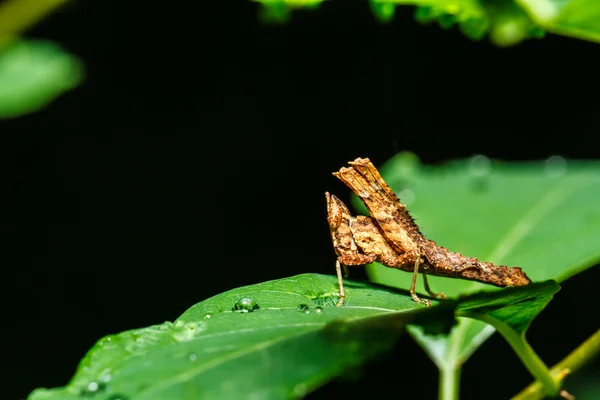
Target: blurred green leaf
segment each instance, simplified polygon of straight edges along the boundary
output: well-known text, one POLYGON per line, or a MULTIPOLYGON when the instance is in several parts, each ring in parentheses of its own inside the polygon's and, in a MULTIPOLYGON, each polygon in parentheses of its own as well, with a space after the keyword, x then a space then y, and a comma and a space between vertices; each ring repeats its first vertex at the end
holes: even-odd
POLYGON ((265 23, 278 24, 288 22, 291 16, 292 9, 314 9, 319 7, 322 1, 323 0, 252 0, 261 4, 259 11, 259 18, 265 23))
POLYGON ((436 21, 444 28, 450 28, 457 23, 464 34, 471 39, 480 40, 488 32, 493 43, 499 46, 510 46, 529 38, 539 37, 543 32, 529 17, 527 13, 512 0, 468 0, 452 1, 419 0, 407 2, 418 6, 414 17, 419 21, 425 23, 436 21))
POLYGON ((540 26, 554 33, 577 38, 600 42, 600 2, 596 0, 516 0, 540 26))
POLYGON ((385 23, 390 22, 395 17, 395 12, 396 4, 388 1, 382 0, 370 0, 370 6, 374 16, 376 17, 378 21, 385 23))
POLYGON ((447 29, 457 24, 462 32, 468 37, 474 40, 478 40, 484 37, 490 25, 490 20, 482 4, 477 0, 439 1, 424 1, 404 2, 407 4, 413 4, 417 6, 415 13, 415 18, 418 22, 425 23, 429 23, 437 21, 443 28, 447 29))
MULTIPOLYGON (((447 29, 457 25, 463 34, 474 40, 482 39, 488 32, 491 41, 498 46, 511 46, 527 39, 544 37, 546 30, 554 33, 592 41, 600 42, 600 2, 596 0, 370 0, 372 12, 380 22, 388 22, 393 19, 396 6, 401 5, 416 6, 415 19, 423 23, 438 22, 441 27, 447 29)), ((263 4, 262 16, 265 21, 288 22, 292 8, 313 8, 320 4, 322 0, 253 0, 263 4)))
POLYGON ((77 86, 82 78, 82 66, 78 60, 51 42, 17 40, 0 50, 0 118, 16 117, 42 108, 62 93, 77 86))

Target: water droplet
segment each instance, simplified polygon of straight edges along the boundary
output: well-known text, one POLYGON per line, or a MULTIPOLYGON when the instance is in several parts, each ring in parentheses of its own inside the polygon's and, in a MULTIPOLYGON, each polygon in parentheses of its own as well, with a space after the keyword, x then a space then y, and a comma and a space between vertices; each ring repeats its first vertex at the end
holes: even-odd
POLYGON ((489 158, 483 155, 474 155, 470 160, 468 168, 469 168, 469 172, 472 177, 471 185, 473 190, 477 192, 485 192, 488 188, 488 181, 487 176, 489 175, 491 168, 491 162, 489 158))
POLYGON ((188 355, 188 359, 193 362, 194 361, 197 359, 197 355, 194 353, 189 353, 188 355))
POLYGON ((211 319, 213 316, 213 314, 209 312, 209 313, 204 314, 204 317, 202 318, 207 319, 211 319))
POLYGON ((319 306, 316 306, 314 310, 317 315, 321 315, 325 312, 324 311, 323 307, 319 306))
POLYGON ((565 175, 567 168, 567 163, 566 159, 560 156, 553 155, 545 161, 544 170, 547 176, 552 178, 556 178, 565 175))
POLYGON ((100 379, 102 382, 107 383, 111 381, 112 380, 112 376, 111 374, 107 374, 103 376, 100 379))
POLYGON ((198 335, 202 333, 205 329, 205 323, 200 321, 201 322, 188 322, 180 321, 182 324, 178 324, 176 329, 173 329, 172 337, 178 341, 186 341, 191 340, 198 335))
POLYGON ((251 298, 242 298, 235 303, 233 308, 232 311, 240 312, 243 313, 247 313, 255 311, 259 309, 260 308, 258 304, 251 298))
POLYGON ((108 336, 103 338, 98 342, 99 346, 104 347, 102 346, 107 346, 111 345, 112 337, 110 336, 108 336))
POLYGON ((98 390, 99 386, 97 382, 90 382, 87 387, 87 390, 91 392, 96 392, 98 390))
POLYGON ((299 311, 305 314, 310 314, 310 307, 306 304, 301 304, 297 307, 298 311, 299 311))
POLYGON ((469 171, 471 175, 478 177, 484 176, 490 173, 491 167, 491 162, 489 158, 483 155, 475 155, 470 159, 469 166, 469 171))
POLYGON ((414 193, 411 189, 405 188, 401 190, 397 193, 398 197, 403 204, 407 206, 412 204, 415 199, 415 195, 414 193))

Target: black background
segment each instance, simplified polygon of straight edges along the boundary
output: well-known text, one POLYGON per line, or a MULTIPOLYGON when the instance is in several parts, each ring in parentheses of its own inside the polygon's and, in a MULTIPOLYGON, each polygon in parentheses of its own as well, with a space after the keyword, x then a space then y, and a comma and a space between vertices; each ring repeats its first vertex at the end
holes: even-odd
MULTIPOLYGON (((599 45, 553 35, 506 49, 468 40, 457 31, 414 23, 411 8, 399 8, 395 21, 387 26, 376 23, 366 2, 327 2, 317 10, 296 12, 288 25, 266 27, 257 20, 257 4, 231 1, 217 9, 191 9, 166 3, 72 2, 27 33, 30 37, 54 39, 84 60, 88 75, 83 85, 37 113, 0 123, 0 190, 2 206, 3 324, 2 354, 8 386, 4 385, 2 398, 24 398, 34 388, 66 385, 82 355, 103 335, 172 320, 195 303, 233 287, 309 272, 334 274, 334 257, 325 221, 324 191, 329 190, 347 200, 347 190, 329 174, 354 157, 370 157, 378 166, 400 150, 414 151, 423 162, 434 164, 479 153, 508 160, 542 159, 557 153, 569 158, 596 158, 600 83, 599 45)), ((428 357, 406 336, 392 353, 308 396, 315 399, 344 393, 349 398, 376 392, 383 398, 436 398, 438 373, 428 357)), ((598 304, 594 291, 600 275, 594 268, 564 283, 561 293, 534 324, 529 335, 533 346, 550 366, 597 329, 597 318, 590 318, 588 304, 598 304)), ((464 399, 507 398, 531 381, 528 374, 500 336, 495 334, 464 366, 461 391, 464 399)))

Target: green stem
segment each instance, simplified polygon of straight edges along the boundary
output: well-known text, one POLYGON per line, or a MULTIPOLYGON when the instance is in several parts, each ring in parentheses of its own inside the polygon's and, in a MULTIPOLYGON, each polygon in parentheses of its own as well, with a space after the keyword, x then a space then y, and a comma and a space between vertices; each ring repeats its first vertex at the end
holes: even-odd
POLYGON ((519 334, 508 325, 486 315, 467 311, 463 311, 456 314, 459 316, 477 319, 492 325, 507 341, 528 370, 541 384, 546 395, 549 396, 556 396, 559 392, 561 387, 560 383, 554 380, 549 369, 529 345, 526 341, 523 335, 519 334))
MULTIPOLYGON (((600 354, 600 328, 591 336, 566 357, 551 368, 550 372, 555 382, 561 384, 568 375, 571 375, 579 370, 587 364, 594 358, 600 354)), ((543 384, 539 381, 535 381, 515 396, 512 400, 533 400, 542 399, 545 394, 543 390, 543 384)))
POLYGON ((459 396, 460 378, 461 370, 461 366, 456 366, 454 367, 448 367, 440 368, 439 394, 438 397, 439 400, 458 400, 459 396))
POLYGON ((0 5, 0 47, 6 45, 22 32, 35 24, 68 0, 7 0, 0 5))

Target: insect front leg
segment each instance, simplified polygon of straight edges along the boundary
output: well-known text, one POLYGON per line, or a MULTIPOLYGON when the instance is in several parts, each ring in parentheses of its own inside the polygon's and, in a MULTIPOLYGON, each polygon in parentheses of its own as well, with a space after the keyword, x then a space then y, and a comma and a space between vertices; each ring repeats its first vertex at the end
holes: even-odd
POLYGON ((344 267, 349 266, 357 266, 362 265, 369 264, 375 261, 376 257, 374 256, 369 256, 362 254, 352 254, 348 255, 340 255, 336 261, 336 269, 339 287, 340 298, 337 304, 337 307, 341 307, 344 303, 345 295, 343 284, 342 264, 344 267))

